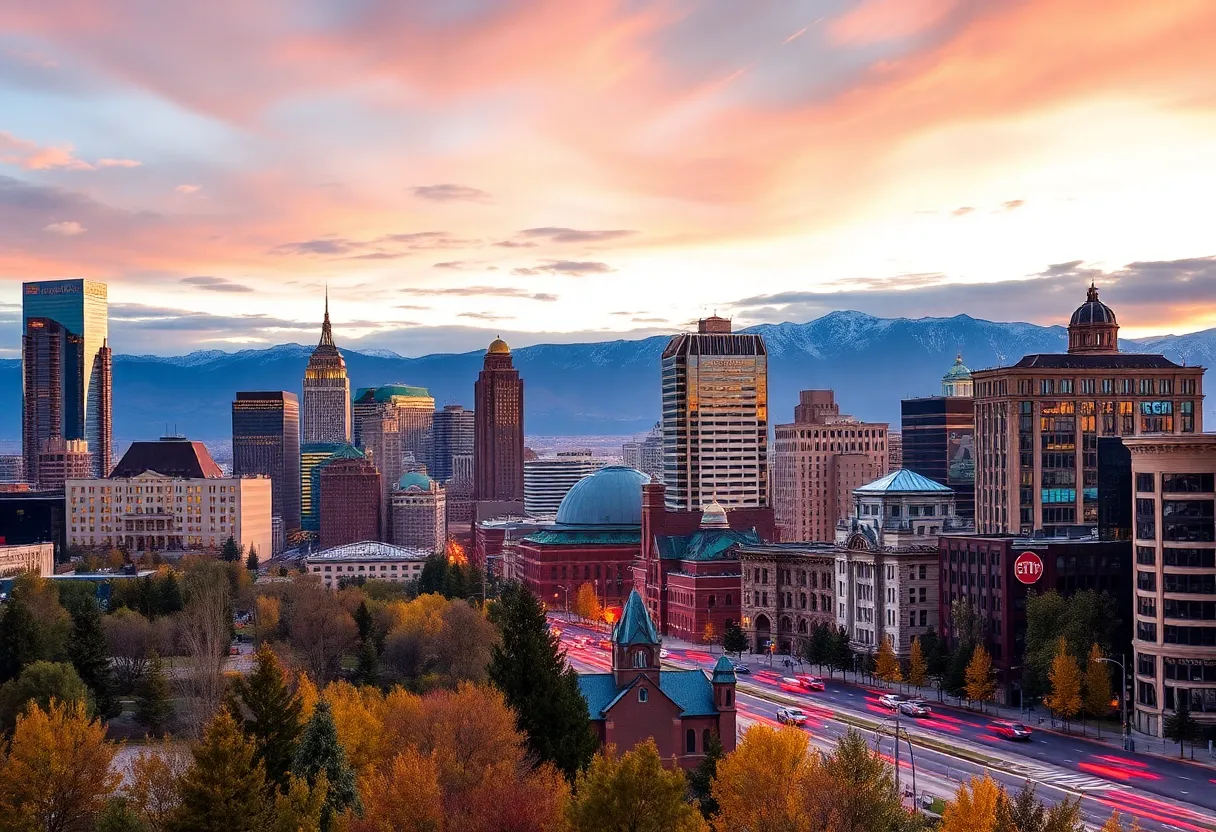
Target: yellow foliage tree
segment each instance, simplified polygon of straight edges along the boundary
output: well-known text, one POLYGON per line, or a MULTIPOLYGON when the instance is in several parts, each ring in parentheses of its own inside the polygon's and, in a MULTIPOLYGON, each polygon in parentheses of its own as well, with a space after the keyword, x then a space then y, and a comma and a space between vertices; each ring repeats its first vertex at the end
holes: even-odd
POLYGON ((702 642, 707 645, 712 645, 716 642, 717 634, 716 629, 711 621, 707 621, 702 633, 702 642))
POLYGON ((573 612, 586 621, 599 621, 602 617, 602 611, 598 595, 594 586, 589 582, 585 582, 578 587, 575 599, 573 612))
POLYGON ((986 774, 982 778, 973 777, 970 782, 961 785, 954 799, 946 803, 939 832, 995 832, 998 824, 998 813, 1003 802, 1007 801, 1007 797, 1002 786, 986 774))
MULTIPOLYGON (((1108 664, 1104 661, 1100 647, 1096 643, 1091 646, 1083 682, 1083 701, 1084 711, 1088 716, 1099 720, 1110 713, 1112 696, 1110 672, 1108 664)), ((1100 736, 1101 727, 1099 722, 1098 731, 1100 736)))
POLYGON ((274 596, 260 595, 255 599, 254 622, 254 637, 259 643, 271 639, 278 630, 281 618, 281 602, 279 598, 274 596))
POLYGON ((1082 708, 1081 683, 1081 674, 1077 662, 1069 652, 1066 640, 1062 636, 1058 642, 1056 654, 1053 659, 1049 675, 1051 691, 1044 699, 1044 704, 1067 722, 1077 715, 1082 708))
POLYGON ((911 643, 908 665, 908 683, 916 687, 924 687, 927 683, 927 664, 918 638, 914 638, 911 643))
POLYGON ((776 729, 763 725, 755 725, 748 730, 738 748, 719 762, 710 792, 720 809, 714 825, 721 830, 801 830, 807 827, 803 798, 817 759, 809 747, 807 733, 788 727, 776 729))
POLYGON ((301 723, 307 722, 320 698, 320 693, 308 673, 300 672, 296 678, 296 691, 301 703, 301 723))
POLYGON ((993 677, 991 656, 982 644, 975 647, 965 672, 965 690, 969 700, 981 703, 981 711, 984 703, 992 700, 995 695, 995 681, 993 677))
POLYGON ((437 832, 444 829, 444 815, 443 796, 434 759, 408 747, 404 751, 396 755, 383 771, 370 771, 360 778, 359 791, 363 797, 364 809, 362 817, 350 818, 348 827, 351 832, 437 832))
POLYGON ((899 661, 894 651, 890 638, 881 638, 875 661, 875 676, 889 683, 901 683, 903 679, 899 661))
POLYGON ((191 760, 189 754, 179 745, 164 741, 161 745, 140 753, 130 764, 123 794, 129 805, 150 832, 168 832, 180 801, 179 780, 189 767, 191 760))
POLYGON ((653 739, 649 739, 619 757, 612 748, 596 755, 587 771, 579 775, 568 815, 570 832, 707 832, 708 828, 698 808, 686 800, 687 782, 682 770, 664 768, 653 739))
POLYGON ((383 710, 383 697, 377 688, 367 687, 357 688, 344 680, 328 684, 323 693, 323 698, 330 705, 339 740, 345 750, 347 758, 357 776, 365 773, 384 759, 384 735, 381 714, 383 710))

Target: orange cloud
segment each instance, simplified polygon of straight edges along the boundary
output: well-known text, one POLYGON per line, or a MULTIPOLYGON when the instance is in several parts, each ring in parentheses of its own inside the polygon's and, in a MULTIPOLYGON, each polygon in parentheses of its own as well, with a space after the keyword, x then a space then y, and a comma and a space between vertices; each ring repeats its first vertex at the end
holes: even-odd
POLYGON ((828 27, 828 34, 836 43, 853 46, 863 46, 889 40, 909 37, 925 32, 944 20, 959 4, 959 0, 864 0, 858 7, 832 21, 828 27))
POLYGON ((0 162, 15 165, 24 169, 34 171, 57 169, 93 171, 99 168, 120 167, 139 167, 141 163, 133 160, 104 158, 93 164, 75 157, 73 145, 69 144, 56 147, 43 147, 34 142, 21 139, 6 131, 0 131, 0 162))

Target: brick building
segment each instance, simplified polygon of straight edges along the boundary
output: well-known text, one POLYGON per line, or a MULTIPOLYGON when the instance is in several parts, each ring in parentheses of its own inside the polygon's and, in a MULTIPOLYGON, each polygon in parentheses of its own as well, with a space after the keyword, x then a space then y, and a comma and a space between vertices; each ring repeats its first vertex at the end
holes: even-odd
POLYGON ((320 497, 319 539, 322 550, 353 543, 378 540, 381 528, 381 476, 371 461, 363 458, 339 458, 324 466, 319 473, 320 497))

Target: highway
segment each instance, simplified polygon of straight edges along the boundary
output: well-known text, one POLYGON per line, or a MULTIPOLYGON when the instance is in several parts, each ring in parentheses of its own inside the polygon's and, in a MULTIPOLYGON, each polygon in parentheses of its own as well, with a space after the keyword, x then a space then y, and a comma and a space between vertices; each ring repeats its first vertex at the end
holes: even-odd
MULTIPOLYGON (((1037 795, 1051 805, 1067 797, 1081 797, 1085 823, 1097 828, 1108 819, 1113 809, 1138 818, 1145 830, 1183 830, 1187 832, 1216 832, 1216 770, 1150 755, 1132 755, 1107 745, 1044 731, 1035 731, 1029 743, 1013 743, 989 731, 990 717, 930 702, 934 714, 921 719, 900 716, 900 726, 910 734, 914 748, 917 792, 948 799, 961 781, 986 771, 1015 793, 1028 778, 1037 784, 1037 795)), ((825 678, 826 691, 808 693, 780 681, 796 673, 756 657, 746 657, 751 673, 739 676, 739 732, 756 723, 776 725, 776 709, 783 704, 797 704, 810 716, 804 727, 817 747, 828 749, 851 724, 871 738, 885 726, 888 732, 895 716, 877 702, 885 691, 825 678)), ((570 664, 580 672, 604 672, 610 668, 610 652, 596 645, 603 633, 594 634, 595 641, 584 648, 573 643, 574 636, 595 633, 556 619, 570 664)), ((711 668, 719 655, 700 650, 669 649, 663 665, 672 669, 711 668)), ((900 742, 900 784, 910 787, 912 771, 906 742, 900 742)), ((894 759, 890 732, 880 742, 883 756, 894 759)))

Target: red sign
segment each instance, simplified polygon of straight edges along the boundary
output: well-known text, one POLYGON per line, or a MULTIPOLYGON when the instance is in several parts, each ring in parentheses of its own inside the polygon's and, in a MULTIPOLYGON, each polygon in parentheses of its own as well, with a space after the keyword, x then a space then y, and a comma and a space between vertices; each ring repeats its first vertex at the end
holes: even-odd
POLYGON ((1042 576, 1044 568, 1041 558, 1033 552, 1023 552, 1018 555, 1014 562, 1014 574, 1018 581, 1028 585, 1036 583, 1042 576))

